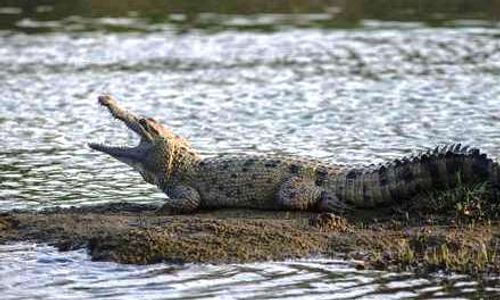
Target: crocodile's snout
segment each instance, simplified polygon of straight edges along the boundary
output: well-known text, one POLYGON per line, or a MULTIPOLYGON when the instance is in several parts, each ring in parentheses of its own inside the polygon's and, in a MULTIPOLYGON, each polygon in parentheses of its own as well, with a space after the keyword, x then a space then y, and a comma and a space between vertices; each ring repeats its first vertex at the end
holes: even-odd
POLYGON ((100 105, 107 106, 114 104, 116 104, 116 101, 112 96, 108 95, 100 95, 102 96, 98 96, 98 102, 100 105))
POLYGON ((95 150, 106 153, 126 163, 131 164, 142 159, 143 153, 148 146, 146 142, 150 136, 143 126, 140 123, 140 118, 125 109, 119 105, 117 100, 111 95, 103 94, 105 95, 98 96, 98 103, 107 108, 113 117, 121 121, 130 129, 137 133, 142 138, 141 142, 138 146, 132 147, 110 146, 97 143, 89 143, 88 146, 95 150))

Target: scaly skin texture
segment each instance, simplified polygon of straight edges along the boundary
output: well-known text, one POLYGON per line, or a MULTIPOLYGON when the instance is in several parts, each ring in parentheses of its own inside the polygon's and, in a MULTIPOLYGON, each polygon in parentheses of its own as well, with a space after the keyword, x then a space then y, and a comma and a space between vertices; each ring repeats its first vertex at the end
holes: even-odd
POLYGON ((299 157, 278 155, 241 155, 204 158, 197 154, 187 141, 153 119, 139 117, 121 107, 111 95, 103 95, 98 98, 98 102, 109 110, 112 115, 123 122, 141 137, 141 143, 135 147, 111 147, 99 144, 88 144, 91 148, 108 154, 136 169, 146 181, 156 185, 170 197, 159 211, 165 213, 190 213, 202 208, 215 208, 230 207, 283 210, 317 211, 341 213, 347 206, 362 207, 372 207, 407 200, 425 191, 452 188, 460 184, 471 184, 480 181, 488 181, 495 190, 498 186, 498 164, 476 149, 469 149, 460 145, 450 145, 387 164, 356 169, 299 157))

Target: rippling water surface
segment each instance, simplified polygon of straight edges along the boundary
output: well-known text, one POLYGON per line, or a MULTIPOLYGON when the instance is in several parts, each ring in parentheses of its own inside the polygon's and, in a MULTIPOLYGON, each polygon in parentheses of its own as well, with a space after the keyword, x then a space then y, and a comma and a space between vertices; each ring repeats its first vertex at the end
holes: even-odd
MULTIPOLYGON (((430 28, 414 23, 365 22, 361 28, 332 30, 287 28, 276 32, 261 32, 228 30, 217 32, 195 30, 180 34, 168 26, 138 24, 147 27, 141 33, 97 31, 77 33, 70 30, 34 35, 13 31, 0 31, 0 210, 94 203, 110 201, 158 202, 164 197, 124 165, 90 150, 85 144, 90 141, 134 144, 138 139, 96 106, 96 96, 103 92, 112 92, 130 109, 149 116, 155 116, 189 139, 206 155, 231 152, 283 152, 312 156, 349 164, 379 162, 442 143, 461 142, 479 146, 495 157, 500 157, 500 29, 492 27, 469 26, 430 28)), ((323 260, 223 266, 188 265, 180 266, 159 265, 143 267, 90 262, 83 252, 56 253, 52 248, 22 244, 0 247, 0 287, 2 299, 49 298, 91 298, 95 296, 133 299, 143 294, 162 299, 188 296, 291 297, 312 294, 327 298, 363 296, 367 299, 444 296, 498 295, 494 282, 480 287, 477 282, 451 277, 418 278, 414 275, 357 271, 348 263, 323 260)), ((55 22, 50 26, 65 26, 55 22)))
POLYGON ((491 279, 482 285, 464 276, 446 276, 438 274, 424 278, 418 278, 411 274, 368 271, 358 271, 348 263, 340 261, 315 259, 299 261, 261 263, 238 265, 201 265, 197 264, 137 266, 103 262, 90 262, 83 251, 59 252, 53 248, 26 244, 18 244, 14 246, 0 246, 0 263, 2 299, 32 299, 36 295, 36 299, 95 299, 95 297, 117 299, 183 299, 187 297, 206 298, 228 298, 251 299, 285 298, 302 299, 314 297, 314 299, 402 299, 406 298, 419 299, 463 299, 480 294, 485 297, 493 297, 499 294, 498 279, 491 279))

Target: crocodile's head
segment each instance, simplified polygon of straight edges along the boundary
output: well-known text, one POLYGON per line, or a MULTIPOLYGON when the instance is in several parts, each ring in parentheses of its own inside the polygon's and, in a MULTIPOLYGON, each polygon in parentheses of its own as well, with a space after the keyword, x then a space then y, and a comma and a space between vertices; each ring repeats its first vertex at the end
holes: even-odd
POLYGON ((123 122, 128 128, 136 133, 140 138, 140 143, 134 147, 111 146, 95 143, 88 143, 91 148, 105 153, 127 164, 139 172, 146 181, 153 184, 158 184, 177 170, 197 159, 197 155, 192 149, 186 140, 176 135, 172 131, 155 120, 151 118, 143 118, 139 117, 120 106, 115 98, 109 95, 103 95, 98 97, 98 103, 107 108, 113 117, 123 122))

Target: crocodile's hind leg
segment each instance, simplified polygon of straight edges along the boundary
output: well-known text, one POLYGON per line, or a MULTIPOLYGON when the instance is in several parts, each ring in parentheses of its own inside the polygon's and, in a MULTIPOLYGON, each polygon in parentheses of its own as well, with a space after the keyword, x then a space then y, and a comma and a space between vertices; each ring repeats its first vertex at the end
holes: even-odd
POLYGON ((336 196, 325 191, 322 191, 319 201, 318 206, 317 206, 319 211, 321 212, 342 213, 346 210, 347 207, 345 203, 342 201, 336 196))
POLYGON ((291 210, 310 211, 314 210, 324 212, 331 212, 338 213, 343 212, 345 205, 334 195, 332 195, 315 185, 315 184, 312 180, 308 180, 300 177, 292 177, 284 182, 279 189, 277 197, 278 199, 278 204, 283 208, 291 210))
POLYGON ((200 201, 200 197, 197 191, 191 187, 179 186, 175 187, 164 192, 170 197, 164 205, 157 210, 157 213, 164 214, 184 214, 191 213, 195 211, 199 208, 200 201))

